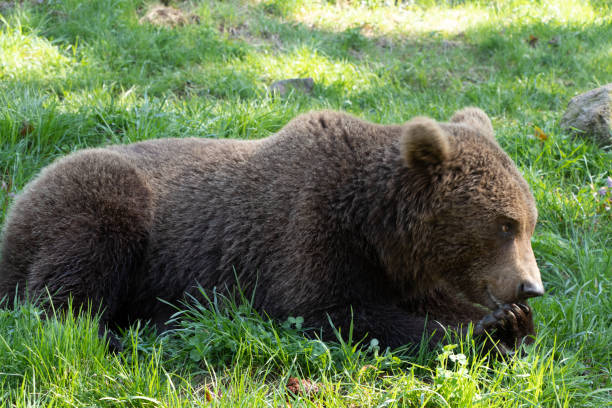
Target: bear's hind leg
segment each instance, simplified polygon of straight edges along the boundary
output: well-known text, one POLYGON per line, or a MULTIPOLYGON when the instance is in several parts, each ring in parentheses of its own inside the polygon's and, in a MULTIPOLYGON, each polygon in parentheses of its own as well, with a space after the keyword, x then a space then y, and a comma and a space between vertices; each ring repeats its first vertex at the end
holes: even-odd
POLYGON ((129 284, 142 261, 151 222, 151 190, 137 169, 119 154, 101 149, 94 149, 77 153, 62 159, 45 169, 39 177, 31 183, 17 200, 9 216, 3 244, 3 280, 25 286, 29 294, 35 297, 46 297, 47 292, 51 295, 54 308, 63 308, 71 297, 74 311, 91 306, 93 312, 102 311, 102 325, 114 323, 117 319, 124 320, 122 306, 125 302, 129 284), (24 248, 23 235, 28 237, 28 250, 23 253, 12 253, 14 248, 24 248))

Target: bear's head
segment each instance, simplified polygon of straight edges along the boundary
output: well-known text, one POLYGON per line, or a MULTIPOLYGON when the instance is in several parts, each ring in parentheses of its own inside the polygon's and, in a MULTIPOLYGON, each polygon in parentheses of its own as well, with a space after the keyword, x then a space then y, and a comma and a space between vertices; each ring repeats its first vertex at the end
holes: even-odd
POLYGON ((534 199, 526 182, 512 161, 496 142, 490 119, 481 109, 467 108, 455 113, 449 123, 439 123, 429 118, 417 117, 403 126, 399 148, 402 164, 411 180, 409 184, 422 191, 417 220, 403 248, 413 252, 412 261, 417 257, 421 259, 419 269, 420 277, 434 285, 443 284, 469 301, 493 309, 504 303, 515 303, 545 293, 530 241, 537 221, 537 211, 534 199))

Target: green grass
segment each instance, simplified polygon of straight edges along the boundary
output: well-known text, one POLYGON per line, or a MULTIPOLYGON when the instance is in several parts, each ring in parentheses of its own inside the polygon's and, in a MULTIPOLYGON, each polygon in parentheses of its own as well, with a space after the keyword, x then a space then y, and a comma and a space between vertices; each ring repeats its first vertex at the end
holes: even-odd
POLYGON ((175 2, 178 7, 198 15, 201 23, 174 28, 138 24, 150 2, 135 0, 12 2, 0 7, 0 222, 14 196, 46 163, 79 148, 163 137, 263 138, 275 132, 297 114, 313 109, 338 108, 379 123, 397 123, 423 113, 443 121, 464 105, 482 106, 492 118, 501 144, 521 168, 537 199, 540 217, 533 244, 548 294, 534 302, 539 339, 526 356, 505 362, 475 357, 469 341, 413 356, 349 343, 325 343, 303 337, 294 325, 272 323, 241 304, 194 305, 181 314, 182 329, 158 338, 149 327, 135 327, 121 335, 126 351, 113 356, 97 337, 96 320, 86 316, 43 319, 39 308, 22 304, 14 310, 0 309, 0 405, 8 407, 163 406, 244 406, 343 407, 532 407, 612 407, 612 212, 598 191, 612 175, 612 153, 583 140, 573 140, 559 128, 559 119, 572 95, 612 81, 612 6, 608 0, 411 1, 399 6, 377 0, 313 2, 303 0, 221 1, 210 0, 175 2), (272 81, 298 76, 315 78, 313 94, 269 95, 267 87, 272 81), (319 394, 294 398, 285 387, 289 377, 308 378, 321 384, 319 394), (549 137, 543 141, 533 136, 536 125, 549 137), (533 48, 528 41, 530 36, 538 38, 533 48))

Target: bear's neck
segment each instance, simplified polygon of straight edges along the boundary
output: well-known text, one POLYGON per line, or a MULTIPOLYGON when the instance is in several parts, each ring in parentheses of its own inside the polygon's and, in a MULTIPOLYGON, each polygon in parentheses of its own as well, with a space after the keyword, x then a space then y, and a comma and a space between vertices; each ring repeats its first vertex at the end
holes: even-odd
POLYGON ((428 235, 425 213, 432 190, 429 182, 424 182, 422 175, 406 167, 400 157, 398 145, 393 144, 381 148, 356 165, 353 178, 343 185, 338 198, 343 229, 349 230, 354 237, 358 237, 362 254, 370 259, 371 264, 380 266, 378 273, 393 281, 403 296, 408 296, 428 290, 434 285, 434 277, 426 275, 424 259, 425 255, 419 248, 428 235))

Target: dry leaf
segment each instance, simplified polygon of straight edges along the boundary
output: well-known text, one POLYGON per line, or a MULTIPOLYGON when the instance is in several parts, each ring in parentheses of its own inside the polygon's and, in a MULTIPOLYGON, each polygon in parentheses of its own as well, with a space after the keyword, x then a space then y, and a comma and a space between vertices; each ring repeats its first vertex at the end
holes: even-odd
POLYGON ((534 126, 534 136, 539 139, 539 140, 544 141, 548 139, 548 135, 546 135, 544 131, 539 127, 535 125, 534 126))
POLYGON ((209 388, 209 386, 206 386, 205 389, 205 397, 207 402, 211 402, 220 398, 220 393, 216 393, 209 388))
POLYGON ((298 395, 307 396, 319 393, 320 389, 318 384, 310 380, 305 379, 301 379, 294 377, 290 377, 287 383, 286 387, 293 395, 298 396, 298 395))
POLYGON ((539 38, 533 35, 529 35, 527 42, 531 47, 535 48, 539 40, 539 38))
POLYGON ((378 370, 375 366, 371 365, 365 365, 359 370, 358 375, 358 379, 369 379, 374 377, 378 375, 378 370))
POLYGON ((24 137, 26 136, 34 131, 34 127, 33 126, 30 122, 26 121, 24 121, 19 131, 19 135, 22 137, 24 137))

